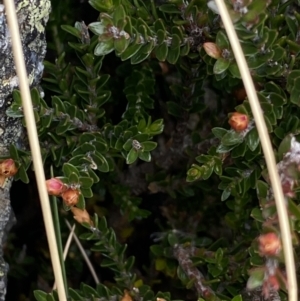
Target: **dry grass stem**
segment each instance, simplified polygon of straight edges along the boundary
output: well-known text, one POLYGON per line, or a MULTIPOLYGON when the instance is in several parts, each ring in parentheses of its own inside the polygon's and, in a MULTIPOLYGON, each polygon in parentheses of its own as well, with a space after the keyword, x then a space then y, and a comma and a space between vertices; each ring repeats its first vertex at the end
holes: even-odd
POLYGON ((279 221, 284 250, 284 254, 288 281, 289 301, 297 301, 297 285, 294 259, 291 235, 287 210, 281 184, 278 173, 275 159, 271 143, 263 115, 252 79, 240 44, 232 22, 225 4, 223 0, 215 0, 225 28, 240 71, 251 107, 259 135, 265 158, 275 199, 279 221))
MULTIPOLYGON (((100 282, 92 264, 89 259, 83 247, 76 234, 74 232, 74 238, 75 242, 77 245, 89 269, 96 284, 100 283, 100 282)), ((66 224, 71 231, 72 228, 70 224, 67 220, 65 220, 66 224)))
MULTIPOLYGON (((70 232, 67 240, 65 246, 63 253, 63 258, 65 262, 66 258, 66 257, 68 253, 73 237, 76 226, 75 224, 74 224, 70 232)), ((56 288, 56 281, 53 286, 52 290, 55 290, 56 288)))
POLYGON ((67 301, 61 269, 55 234, 47 190, 46 189, 44 172, 39 142, 37 132, 29 86, 21 43, 17 17, 14 1, 10 0, 4 0, 6 14, 12 40, 12 46, 17 73, 19 80, 24 112, 32 156, 41 204, 43 216, 48 242, 55 279, 58 286, 58 295, 60 301, 67 301))

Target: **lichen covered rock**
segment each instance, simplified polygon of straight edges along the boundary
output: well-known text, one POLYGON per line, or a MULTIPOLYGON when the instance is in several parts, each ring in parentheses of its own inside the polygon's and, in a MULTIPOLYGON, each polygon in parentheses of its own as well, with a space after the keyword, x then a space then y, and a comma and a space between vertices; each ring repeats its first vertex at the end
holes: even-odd
MULTIPOLYGON (((5 7, 2 0, 0 2, 0 157, 7 156, 9 151, 9 146, 12 144, 19 146, 25 145, 24 141, 26 140, 21 120, 12 118, 6 116, 6 111, 12 102, 11 95, 13 90, 19 87, 19 81, 16 72, 11 45, 11 35, 7 23, 5 15, 5 7)), ((41 79, 43 71, 43 61, 46 53, 45 26, 49 16, 51 5, 49 0, 17 0, 15 3, 20 28, 20 32, 28 78, 31 87, 37 86, 41 79)), ((2 249, 6 234, 13 223, 14 218, 10 204, 10 190, 12 179, 11 177, 4 182, 0 188, 0 301, 5 300, 6 288, 6 276, 8 268, 2 257, 3 254, 2 249)))

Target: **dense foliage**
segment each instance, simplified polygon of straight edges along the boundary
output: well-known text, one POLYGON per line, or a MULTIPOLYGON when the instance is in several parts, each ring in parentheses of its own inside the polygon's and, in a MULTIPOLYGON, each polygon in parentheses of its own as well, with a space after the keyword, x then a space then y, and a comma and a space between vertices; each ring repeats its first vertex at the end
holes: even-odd
MULTIPOLYGON (((90 0, 87 19, 73 24, 72 1, 65 1, 63 11, 58 1, 53 1, 53 18, 49 24, 49 57, 45 64, 43 90, 32 89, 35 115, 47 174, 51 179, 50 166, 54 166, 54 174, 63 184, 61 192, 55 194, 62 197, 62 219, 66 216, 63 210, 72 210, 74 216, 87 228, 87 233, 80 229, 82 239, 95 242, 86 244, 93 252, 94 263, 103 267, 97 270, 102 283, 95 286, 88 277, 80 277, 72 282, 68 267, 82 272, 82 263, 74 262, 67 267, 67 278, 73 288, 68 291, 70 300, 194 300, 200 298, 207 300, 242 300, 245 288, 272 300, 277 300, 279 289, 282 300, 286 299, 286 283, 277 213, 256 127, 235 60, 214 1, 198 0, 90 0), (75 207, 88 211, 93 218, 79 219, 75 207), (76 287, 72 286, 77 280, 87 282, 76 287)), ((295 252, 299 255, 297 234, 299 230, 300 212, 297 189, 300 158, 300 148, 296 138, 299 133, 300 77, 299 55, 300 49, 300 1, 227 0, 227 5, 232 17, 255 84, 276 157, 284 192, 286 196, 294 238, 295 252)), ((28 170, 31 161, 30 153, 12 146, 11 156, 20 168, 16 178, 28 183, 28 170)), ((12 117, 23 118, 19 91, 14 91, 14 101, 6 113, 12 117)), ((56 293, 47 294, 39 290, 34 293, 37 300, 57 300, 56 293)), ((63 238, 67 230, 62 226, 63 238)))

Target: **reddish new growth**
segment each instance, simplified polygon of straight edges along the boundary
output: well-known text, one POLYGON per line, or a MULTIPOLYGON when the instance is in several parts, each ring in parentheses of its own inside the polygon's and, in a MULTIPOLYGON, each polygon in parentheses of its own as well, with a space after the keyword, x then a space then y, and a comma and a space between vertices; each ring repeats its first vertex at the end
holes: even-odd
POLYGON ((7 178, 14 176, 17 172, 18 170, 15 163, 13 159, 6 159, 0 163, 0 187, 2 187, 3 189, 4 183, 5 183, 7 178))
POLYGON ((247 115, 236 112, 232 113, 228 116, 230 117, 228 123, 230 124, 231 128, 237 132, 241 132, 247 129, 249 123, 249 119, 247 115))
POLYGON ((18 170, 13 159, 6 159, 0 163, 0 176, 9 177, 14 176, 17 172, 18 170))
POLYGON ((281 242, 276 233, 267 233, 267 234, 263 234, 259 236, 258 240, 259 244, 259 251, 262 257, 263 256, 274 256, 278 255, 281 250, 281 242))
POLYGON ((67 206, 74 206, 78 203, 80 192, 79 190, 71 188, 66 184, 62 182, 59 178, 52 178, 48 180, 47 179, 46 184, 47 190, 49 195, 52 195, 62 197, 62 198, 64 202, 67 206))
POLYGON ((280 288, 280 283, 279 278, 286 286, 286 280, 284 276, 282 274, 278 267, 278 260, 273 258, 267 258, 265 266, 266 270, 265 272, 264 279, 262 287, 262 291, 264 298, 264 299, 268 300, 274 292, 277 292, 280 288))
POLYGON ((221 57, 221 51, 219 47, 214 43, 212 42, 207 42, 203 44, 203 47, 207 55, 208 55, 213 58, 217 59, 221 57))
POLYGON ((64 202, 67 206, 75 206, 78 202, 80 193, 78 190, 70 189, 69 189, 64 192, 63 191, 62 195, 61 195, 64 202))
POLYGON ((60 196, 67 188, 66 186, 60 179, 56 178, 52 178, 48 180, 47 179, 46 184, 47 190, 49 195, 60 196))

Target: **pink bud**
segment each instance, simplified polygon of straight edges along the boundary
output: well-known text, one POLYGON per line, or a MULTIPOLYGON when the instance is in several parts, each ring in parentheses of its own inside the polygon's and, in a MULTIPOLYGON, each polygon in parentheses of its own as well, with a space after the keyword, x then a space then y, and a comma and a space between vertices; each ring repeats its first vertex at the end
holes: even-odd
POLYGON ((211 42, 207 42, 203 44, 203 47, 206 53, 211 57, 215 59, 217 59, 221 57, 221 50, 215 43, 211 42))
POLYGON ((66 190, 66 186, 65 185, 60 179, 56 178, 52 178, 48 180, 47 179, 46 184, 47 190, 49 195, 59 196, 66 190))
POLYGON ((74 206, 78 203, 80 192, 77 190, 69 189, 64 192, 63 192, 61 196, 62 196, 64 203, 68 206, 74 206))
POLYGON ((249 119, 247 115, 236 112, 229 114, 229 119, 228 123, 230 124, 231 128, 235 130, 236 132, 240 132, 244 130, 248 127, 249 121, 249 119))
POLYGON ((2 175, 6 177, 10 177, 15 175, 16 174, 18 170, 13 159, 6 159, 0 163, 0 175, 2 175))
POLYGON ((262 256, 274 256, 278 254, 281 250, 281 242, 277 235, 275 233, 269 232, 271 233, 264 234, 259 236, 258 240, 259 244, 259 251, 262 256))

